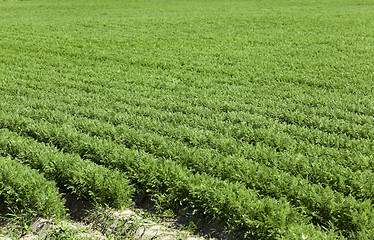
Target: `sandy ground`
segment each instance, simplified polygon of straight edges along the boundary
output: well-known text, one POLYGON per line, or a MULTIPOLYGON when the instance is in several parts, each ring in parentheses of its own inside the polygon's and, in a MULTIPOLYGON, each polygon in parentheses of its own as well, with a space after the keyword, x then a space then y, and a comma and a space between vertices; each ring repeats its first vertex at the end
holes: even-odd
MULTIPOLYGON (((118 220, 114 222, 108 227, 108 231, 115 231, 118 226, 118 221, 123 220, 120 222, 126 222, 127 225, 132 228, 131 234, 129 234, 129 239, 143 240, 148 239, 170 240, 175 239, 198 240, 204 239, 205 238, 193 237, 188 231, 177 230, 141 217, 133 211, 129 209, 119 212, 113 211, 109 213, 111 217, 113 217, 118 220)), ((72 222, 62 221, 58 223, 55 223, 50 220, 39 218, 31 224, 30 231, 33 232, 19 238, 20 240, 45 239, 49 239, 51 234, 57 229, 68 229, 73 232, 74 230, 74 239, 108 239, 108 237, 91 228, 89 224, 85 224, 81 222, 72 222)), ((11 238, 0 235, 0 240, 10 240, 11 238)))

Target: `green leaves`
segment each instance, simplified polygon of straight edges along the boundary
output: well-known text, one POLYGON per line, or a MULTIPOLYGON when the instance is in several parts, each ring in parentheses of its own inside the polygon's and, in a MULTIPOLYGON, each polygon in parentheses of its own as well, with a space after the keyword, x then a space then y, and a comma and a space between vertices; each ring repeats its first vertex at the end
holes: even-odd
MULTIPOLYGON (((248 189, 244 185, 221 180, 206 174, 194 174, 185 167, 167 159, 157 158, 138 150, 126 148, 111 141, 90 136, 70 128, 58 127, 47 122, 39 123, 19 116, 19 122, 23 120, 27 127, 26 133, 37 138, 39 141, 50 142, 58 146, 64 146, 64 151, 82 154, 86 157, 95 156, 91 160, 111 168, 116 168, 125 172, 135 185, 143 191, 156 196, 161 194, 165 207, 178 210, 181 206, 192 207, 221 222, 225 222, 234 230, 244 230, 265 237, 274 237, 280 232, 287 232, 290 224, 300 224, 304 221, 308 221, 304 216, 298 213, 296 209, 283 199, 277 200, 272 198, 259 195, 256 190, 248 189)), ((10 128, 15 125, 2 121, 1 123, 10 128)))
POLYGON ((46 217, 55 217, 60 218, 64 217, 65 213, 64 200, 62 199, 54 182, 48 180, 41 174, 9 157, 0 157, 0 198, 10 207, 14 210, 17 209, 23 209, 34 212, 36 214, 46 217))
MULTIPOLYGON (((348 0, 314 1, 196 1, 123 1, 51 1, 36 0, 27 2, 7 1, 0 3, 0 155, 12 157, 44 174, 46 178, 91 201, 121 208, 128 205, 133 192, 146 192, 158 201, 160 209, 187 207, 197 210, 225 223, 231 230, 240 229, 267 239, 336 239, 341 236, 353 239, 373 238, 374 216, 371 206, 374 198, 374 131, 372 125, 374 118, 372 40, 373 30, 373 6, 348 0)), ((21 198, 16 188, 4 188, 4 193, 21 198)))
POLYGON ((3 155, 8 154, 18 158, 24 163, 44 173, 48 179, 56 181, 60 187, 66 187, 81 198, 85 198, 99 204, 112 206, 120 208, 126 207, 131 203, 131 199, 134 189, 127 178, 125 174, 95 164, 89 161, 81 159, 78 155, 60 153, 57 149, 35 141, 29 138, 24 138, 6 129, 0 129, 0 147, 3 151, 3 155))

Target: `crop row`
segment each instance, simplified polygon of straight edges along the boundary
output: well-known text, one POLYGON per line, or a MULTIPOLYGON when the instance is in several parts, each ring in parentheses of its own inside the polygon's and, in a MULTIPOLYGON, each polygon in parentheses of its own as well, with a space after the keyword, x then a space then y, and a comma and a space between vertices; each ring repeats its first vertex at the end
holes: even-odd
MULTIPOLYGON (((63 99, 55 109, 75 115, 81 115, 107 121, 145 128, 163 135, 168 135, 174 138, 184 139, 190 144, 198 146, 209 144, 211 148, 222 149, 224 154, 242 151, 234 146, 241 146, 236 144, 237 140, 252 143, 259 142, 263 142, 270 146, 282 151, 301 153, 307 154, 310 157, 328 157, 348 166, 354 169, 362 169, 367 167, 357 163, 357 159, 369 161, 372 156, 372 151, 373 145, 371 141, 362 139, 358 140, 352 140, 343 135, 333 135, 311 129, 301 128, 294 125, 275 124, 264 117, 252 115, 247 115, 239 113, 231 113, 219 118, 213 119, 206 119, 198 116, 194 116, 194 122, 188 122, 189 116, 167 112, 159 111, 145 107, 133 107, 122 105, 129 114, 115 114, 109 109, 104 106, 98 106, 93 109, 82 106, 71 104, 64 104, 63 99), (210 139, 222 139, 226 139, 224 144, 210 139), (243 121, 237 119, 238 117, 247 120, 243 121), (221 131, 217 135, 216 131, 221 131), (190 135, 191 131, 195 134, 190 135), (226 122, 223 118, 227 118, 226 122)), ((37 108, 51 108, 51 103, 46 104, 45 101, 39 101, 33 100, 30 106, 37 108)), ((18 100, 13 98, 13 102, 18 100)))
POLYGON ((53 181, 49 181, 41 174, 20 163, 16 159, 12 159, 9 157, 0 157, 0 200, 14 211, 25 211, 35 213, 47 217, 63 217, 65 213, 64 201, 62 200, 56 185, 53 181))
MULTIPOLYGON (((126 120, 122 114, 126 112, 142 116, 151 117, 175 125, 188 125, 197 128, 202 128, 206 130, 219 131, 223 134, 229 134, 239 140, 253 141, 253 137, 248 135, 248 129, 252 131, 258 129, 270 129, 277 134, 276 139, 272 135, 268 136, 263 133, 257 134, 265 141, 277 148, 281 150, 285 148, 289 149, 294 146, 302 148, 294 151, 304 152, 308 145, 313 144, 312 151, 305 151, 312 153, 317 152, 314 145, 321 146, 319 149, 322 153, 333 147, 333 153, 329 154, 332 158, 337 155, 335 148, 342 149, 348 149, 351 151, 356 151, 355 155, 360 154, 371 154, 372 141, 367 139, 351 139, 344 134, 331 134, 316 129, 301 127, 291 124, 281 124, 268 118, 265 116, 236 111, 225 113, 207 113, 211 116, 198 116, 202 114, 187 114, 172 112, 143 105, 137 106, 132 106, 125 102, 118 102, 114 96, 107 96, 107 91, 103 91, 103 95, 98 94, 98 96, 82 94, 82 92, 70 92, 65 89, 44 89, 44 90, 60 92, 64 94, 60 97, 54 96, 54 99, 49 99, 49 105, 57 101, 54 105, 62 110, 77 114, 83 110, 87 110, 86 106, 94 102, 96 106, 92 110, 94 116, 95 112, 105 112, 108 116, 106 118, 116 123, 120 123, 126 120), (120 114, 112 114, 117 111, 120 114)), ((38 90, 31 92, 29 88, 29 93, 37 95, 44 95, 38 90)), ((34 101, 35 107, 39 107, 46 103, 34 101)), ((159 104, 157 101, 150 104, 155 106, 159 104)), ((200 109, 201 113, 206 112, 206 109, 200 109)), ((175 103, 169 101, 167 104, 171 105, 175 103)), ((50 98, 47 94, 43 98, 50 98)), ((128 100, 134 97, 129 95, 128 100)), ((338 160, 343 158, 339 155, 338 160)), ((339 153, 345 152, 348 154, 346 150, 339 153)), ((17 91, 21 91, 18 87, 17 91)), ((252 135, 256 134, 255 131, 252 135)))
MULTIPOLYGON (((352 194, 360 198, 371 198, 373 190, 369 187, 373 174, 369 171, 372 169, 370 158, 365 162, 358 162, 364 165, 365 169, 361 171, 359 170, 352 172, 358 164, 351 159, 346 160, 346 162, 335 162, 330 158, 328 162, 322 157, 309 158, 299 154, 282 153, 277 152, 272 148, 267 147, 261 144, 242 144, 235 156, 239 158, 253 159, 255 161, 261 162, 266 165, 273 166, 296 175, 300 175, 312 182, 330 185, 334 189, 341 191, 346 194, 352 194)), ((151 153, 162 152, 162 157, 171 157, 175 159, 181 158, 181 155, 196 155, 194 146, 190 147, 181 142, 174 143, 169 139, 164 137, 152 142, 150 138, 139 140, 125 139, 132 137, 125 133, 129 129, 124 125, 120 125, 116 131, 120 131, 117 137, 123 134, 122 140, 129 146, 135 145, 151 153), (175 144, 179 145, 173 149, 186 149, 182 151, 176 150, 170 155, 170 146, 174 146, 175 144)), ((24 114, 34 117, 61 124, 69 119, 69 115, 63 113, 61 114, 52 110, 40 111, 35 110, 33 115, 31 110, 24 114)), ((79 128, 84 129, 94 135, 97 128, 94 124, 101 125, 99 121, 89 123, 89 119, 80 118, 76 118, 72 121, 74 125, 80 124, 79 128), (86 121, 91 126, 84 126, 86 121)), ((220 144, 216 139, 221 139, 222 146, 215 149, 221 149, 222 153, 226 149, 231 150, 224 146, 232 146, 233 150, 238 143, 229 139, 220 137, 210 137, 211 141, 220 144)), ((138 127, 146 123, 147 120, 152 123, 150 119, 137 118, 133 124, 138 123, 138 127)), ((200 156, 205 156, 211 150, 202 151, 200 156)), ((164 124, 157 129, 168 129, 168 125, 164 124)), ((179 127, 179 132, 184 133, 179 127)), ((136 131, 133 129, 134 137, 136 131)), ((110 128, 111 125, 104 126, 110 128)), ((261 138, 257 140, 261 143, 261 138)), ((266 134, 265 130, 261 131, 266 134)))
MULTIPOLYGON (((199 82, 194 79, 193 83, 188 85, 191 92, 198 92, 204 96, 213 94, 210 92, 204 92, 197 88, 198 85, 204 84, 202 88, 206 91, 208 85, 215 93, 223 92, 225 96, 230 95, 230 91, 235 91, 236 98, 252 105, 255 101, 252 101, 250 94, 241 95, 248 92, 248 87, 254 92, 256 88, 268 91, 277 91, 270 94, 265 92, 261 93, 255 92, 252 96, 264 96, 276 98, 290 99, 289 91, 283 91, 292 89, 292 95, 293 101, 297 101, 298 106, 301 102, 306 105, 313 104, 318 110, 323 109, 325 115, 334 116, 340 115, 335 111, 329 111, 342 108, 348 110, 348 114, 355 111, 359 113, 356 117, 349 117, 349 121, 354 121, 361 115, 370 113, 371 109, 362 104, 357 108, 357 100, 363 100, 360 96, 353 94, 349 94, 343 101, 339 99, 340 102, 336 103, 337 92, 320 89, 320 91, 315 91, 315 86, 311 86, 307 87, 303 85, 295 84, 291 81, 286 81, 281 85, 276 81, 269 81, 264 83, 253 81, 250 84, 268 84, 267 89, 263 86, 248 86, 248 80, 248 75, 243 76, 243 81, 236 81, 244 86, 233 84, 233 79, 237 79, 240 71, 237 72, 235 78, 231 79, 225 84, 217 84, 217 74, 220 78, 224 77, 221 72, 214 74, 215 68, 209 69, 205 77, 201 70, 205 71, 208 69, 201 69, 198 74, 189 67, 186 69, 179 64, 168 63, 169 67, 161 72, 156 64, 152 65, 150 59, 138 59, 134 60, 125 55, 121 52, 116 51, 107 56, 98 51, 94 52, 94 56, 86 53, 77 47, 75 42, 71 41, 68 46, 64 47, 64 53, 61 57, 61 49, 55 48, 50 49, 40 48, 34 50, 39 53, 34 59, 43 59, 39 56, 48 56, 51 60, 40 63, 47 67, 50 72, 57 74, 54 69, 56 62, 63 66, 80 57, 80 64, 90 64, 95 63, 99 60, 106 63, 100 63, 101 70, 108 74, 109 77, 104 78, 98 73, 90 72, 85 74, 94 74, 94 78, 101 78, 96 82, 90 79, 90 86, 85 86, 85 88, 93 88, 103 84, 103 78, 112 83, 105 82, 105 84, 113 87, 122 88, 126 82, 118 82, 113 83, 112 79, 127 78, 126 73, 118 74, 110 70, 114 68, 119 68, 118 64, 125 65, 124 70, 131 71, 142 71, 142 73, 150 75, 152 71, 168 79, 173 78, 179 81, 187 76, 191 78, 204 77, 204 80, 199 82), (325 98, 320 98, 321 91, 324 91, 325 98), (80 51, 77 57, 74 51, 80 51), (218 86, 212 89, 211 85, 218 86), (50 64, 53 68, 49 68, 50 64), (270 86, 269 84, 277 86, 270 86)), ((148 86, 164 88, 166 86, 175 86, 175 84, 166 84, 159 81, 147 80, 147 77, 142 77, 142 81, 138 81, 136 85, 144 84, 148 86)), ((65 76, 69 76, 70 72, 77 71, 73 65, 69 67, 70 71, 64 71, 65 76)), ((19 48, 10 52, 9 54, 19 55, 19 48)), ((16 61, 12 64, 16 65, 20 61, 16 61)), ((233 103, 229 100, 228 104, 233 105, 233 103)), ((30 50, 30 46, 23 46, 30 50)), ((13 59, 11 55, 7 59, 13 59)), ((313 80, 309 80, 305 82, 313 82, 313 80)), ((86 73, 80 70, 83 75, 86 73)), ((204 101, 205 97, 200 99, 204 101)), ((57 44, 52 42, 51 44, 57 44)))
MULTIPOLYGON (((16 124, 11 129, 34 137, 40 141, 51 142, 66 152, 77 153, 83 157, 104 165, 124 170, 138 188, 151 194, 156 197, 167 207, 175 209, 182 205, 201 211, 217 220, 225 222, 234 229, 243 229, 251 233, 270 239, 287 234, 288 229, 296 228, 300 231, 305 228, 305 223, 309 221, 304 217, 283 198, 277 200, 267 196, 261 196, 254 190, 248 189, 241 184, 228 182, 205 174, 193 173, 186 168, 166 159, 159 159, 140 151, 124 148, 110 141, 101 139, 77 132, 68 126, 53 127, 53 125, 45 123, 35 123, 11 114, 8 119, 16 124)), ((11 127, 3 121, 1 127, 11 127)))
MULTIPOLYGON (((277 158, 271 154, 264 156, 270 151, 260 147, 251 153, 251 159, 238 155, 224 156, 214 149, 190 147, 181 142, 173 140, 144 131, 124 126, 114 126, 105 122, 80 118, 75 118, 66 122, 66 124, 88 134, 113 141, 120 145, 141 149, 157 157, 170 158, 177 162, 187 166, 197 172, 204 172, 210 175, 236 182, 243 182, 247 187, 258 189, 261 194, 278 198, 285 197, 295 205, 305 207, 304 211, 309 215, 313 215, 314 221, 320 224, 330 221, 345 230, 356 229, 355 224, 361 225, 359 215, 350 217, 340 214, 350 208, 356 208, 361 213, 367 203, 362 205, 351 196, 346 197, 341 193, 335 192, 328 186, 322 187, 321 183, 324 185, 333 182, 319 181, 315 184, 311 183, 305 172, 291 174, 272 167, 276 164, 270 164, 263 159, 277 158), (353 223, 350 228, 348 222, 353 223)), ((323 171, 320 177, 334 172, 340 173, 335 176, 341 184, 346 184, 352 188, 347 187, 343 193, 366 199, 374 200, 371 185, 374 180, 374 175, 370 170, 366 171, 348 172, 350 170, 332 164, 324 168, 321 161, 317 171, 323 171)), ((283 159, 284 165, 286 161, 293 161, 292 156, 287 159, 283 159)))
POLYGON ((134 191, 133 187, 124 174, 117 171, 108 169, 104 167, 82 159, 78 156, 74 154, 64 154, 55 148, 36 141, 30 138, 24 138, 15 133, 11 132, 6 129, 0 129, 0 150, 2 155, 10 155, 19 159, 22 163, 40 171, 49 179, 55 181, 60 186, 68 189, 79 196, 98 204, 104 205, 104 204, 119 208, 127 207, 131 202, 131 198, 134 191))
MULTIPOLYGON (((338 228, 344 232, 356 231, 364 226, 367 222, 359 220, 366 214, 373 215, 370 212, 364 213, 367 206, 371 206, 369 201, 363 203, 357 202, 353 197, 344 197, 344 195, 333 191, 328 187, 323 187, 318 184, 309 184, 308 179, 302 178, 302 174, 294 176, 274 168, 269 168, 263 163, 259 163, 254 160, 235 155, 227 157, 218 154, 213 150, 201 148, 198 149, 189 147, 177 141, 170 141, 165 138, 145 132, 121 126, 114 126, 104 122, 97 121, 81 118, 75 118, 66 123, 66 126, 75 127, 85 132, 103 139, 111 139, 118 144, 123 144, 128 147, 141 146, 141 148, 155 156, 166 158, 170 158, 177 162, 187 166, 197 172, 204 172, 210 175, 236 182, 243 182, 247 187, 258 189, 261 194, 278 198, 286 197, 293 205, 304 207, 304 212, 308 215, 313 216, 312 221, 317 224, 323 224, 330 221, 338 228), (342 211, 351 213, 342 215, 342 211), (357 210, 350 212, 349 208, 357 210)), ((365 186, 369 188, 365 179, 366 175, 351 173, 351 176, 338 175, 340 181, 346 183, 353 179, 355 190, 359 187, 365 189, 365 186)), ((34 134, 38 131, 36 127, 32 129, 29 126, 28 130, 34 134)), ((65 136, 50 136, 55 139, 63 139, 65 136)), ((371 192, 366 192, 365 198, 371 198, 371 192)), ((327 168, 324 173, 331 173, 331 168, 327 168)), ((262 149, 258 149, 257 155, 264 152, 262 149)), ((49 124, 56 129, 58 125, 49 124)), ((57 140, 53 140, 58 144, 64 146, 57 140)), ((60 115, 54 113, 54 119, 60 115)), ((39 114, 39 116, 48 117, 45 115, 39 114)), ((351 194, 358 196, 357 192, 351 194)), ((63 118, 67 117, 61 114, 63 118)))
MULTIPOLYGON (((302 105, 298 102, 291 103, 288 99, 284 100, 276 98, 268 97, 276 94, 259 93, 252 96, 263 96, 265 97, 251 99, 249 95, 242 96, 242 99, 247 99, 249 103, 243 103, 237 99, 227 96, 232 96, 236 90, 235 96, 240 93, 240 89, 234 89, 231 94, 227 93, 220 95, 214 94, 215 100, 213 101, 206 97, 190 97, 188 93, 195 95, 198 93, 183 92, 181 93, 166 89, 154 89, 144 85, 142 89, 138 87, 131 85, 134 89, 125 86, 121 89, 103 88, 104 84, 95 87, 86 83, 76 83, 76 80, 64 80, 54 84, 49 82, 45 89, 59 89, 67 95, 73 90, 68 88, 76 88, 80 95, 80 98, 72 98, 85 101, 82 96, 88 97, 94 95, 100 95, 103 100, 108 103, 113 103, 113 99, 120 102, 130 102, 137 104, 142 107, 149 106, 160 108, 173 112, 192 113, 196 115, 210 116, 212 114, 216 115, 220 112, 247 112, 251 114, 258 114, 279 123, 295 124, 302 127, 315 128, 328 133, 339 133, 355 139, 368 138, 369 140, 373 136, 370 124, 373 118, 370 114, 366 117, 361 115, 355 115, 347 119, 339 119, 339 116, 331 116, 331 114, 340 110, 333 108, 324 108, 320 106, 314 106, 302 105), (327 114, 319 115, 320 110, 327 114), (353 119, 360 119, 356 123, 353 119), (179 101, 173 101, 176 97, 179 101), (132 93, 137 91, 137 95, 132 93), (186 109, 186 105, 190 106, 186 109), (288 108, 288 111, 283 110, 288 108)), ((38 85, 28 82, 26 86, 32 86, 39 90, 44 87, 38 80, 38 85)), ((244 122, 246 118, 237 120, 244 122)), ((351 115, 351 112, 346 113, 351 115)))

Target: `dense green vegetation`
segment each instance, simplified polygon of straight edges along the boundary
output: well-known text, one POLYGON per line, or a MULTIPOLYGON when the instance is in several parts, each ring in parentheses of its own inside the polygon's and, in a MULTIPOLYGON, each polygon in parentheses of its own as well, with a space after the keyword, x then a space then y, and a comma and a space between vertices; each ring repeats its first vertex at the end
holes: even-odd
POLYGON ((32 210, 43 216, 61 216, 64 211, 56 186, 70 191, 97 204, 122 208, 128 206, 137 194, 150 196, 160 209, 178 211, 183 208, 206 215, 245 237, 253 235, 261 239, 301 239, 307 235, 309 239, 374 239, 374 94, 374 2, 367 0, 316 0, 294 1, 289 0, 243 1, 210 0, 196 1, 148 0, 144 1, 110 0, 49 1, 45 0, 5 0, 0 3, 0 163, 1 167, 0 198, 6 199, 8 205, 32 210))
POLYGON ((55 183, 46 179, 36 171, 26 166, 21 164, 15 160, 8 157, 0 157, 0 200, 7 205, 13 210, 23 209, 27 211, 35 211, 39 212, 45 216, 50 217, 55 216, 60 217, 65 213, 64 202, 61 198, 55 183))

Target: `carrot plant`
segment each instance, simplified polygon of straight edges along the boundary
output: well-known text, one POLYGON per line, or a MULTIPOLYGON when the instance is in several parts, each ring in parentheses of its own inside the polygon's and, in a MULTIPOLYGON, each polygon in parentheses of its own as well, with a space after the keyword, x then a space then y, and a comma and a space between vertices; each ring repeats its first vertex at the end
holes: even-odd
POLYGON ((61 187, 66 188, 80 197, 90 200, 97 204, 108 205, 119 208, 127 207, 132 202, 131 198, 134 191, 133 187, 125 175, 115 170, 110 170, 80 158, 76 155, 68 154, 64 154, 60 152, 55 148, 51 147, 28 138, 24 138, 15 133, 11 132, 6 129, 0 129, 0 143, 2 155, 10 155, 18 158, 21 162, 41 171, 47 178, 56 182, 61 187))
POLYGON ((43 175, 32 169, 9 157, 0 157, 0 199, 10 208, 14 211, 27 211, 27 212, 46 217, 51 217, 64 218, 66 211, 64 205, 64 201, 59 193, 55 183, 52 181, 48 181, 43 175))

